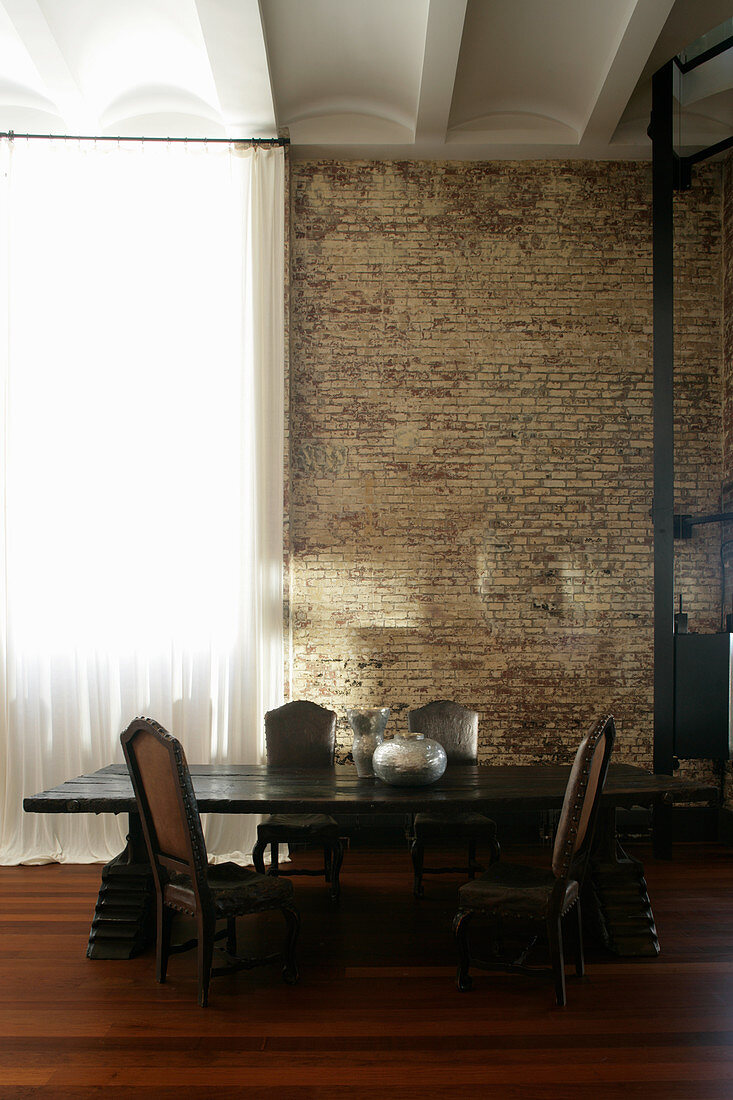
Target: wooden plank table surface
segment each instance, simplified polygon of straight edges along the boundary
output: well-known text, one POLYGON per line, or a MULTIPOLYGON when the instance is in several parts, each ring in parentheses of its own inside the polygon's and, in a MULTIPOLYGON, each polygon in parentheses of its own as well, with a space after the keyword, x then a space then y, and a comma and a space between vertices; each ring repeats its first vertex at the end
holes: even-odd
MULTIPOLYGON (((200 812, 226 813, 397 812, 411 813, 426 810, 542 810, 561 806, 570 769, 570 765, 466 765, 449 767, 439 782, 423 787, 391 787, 378 780, 358 778, 354 769, 345 766, 322 771, 273 770, 264 765, 221 764, 189 765, 200 812)), ((62 813, 135 813, 135 801, 125 765, 110 765, 90 775, 83 775, 23 800, 27 812, 62 813)), ((719 796, 716 789, 706 782, 652 774, 634 765, 610 764, 603 797, 606 804, 617 806, 646 805, 671 798, 687 801, 705 800, 719 796)))
MULTIPOLYGON (((451 766, 437 783, 424 787, 392 787, 374 779, 357 778, 354 768, 339 767, 325 771, 274 770, 264 765, 213 764, 189 766, 200 811, 226 814, 301 813, 353 814, 481 811, 486 812, 552 810, 561 806, 570 770, 570 765, 451 766)), ((604 790, 596 849, 584 891, 584 908, 596 937, 617 954, 650 957, 660 950, 642 864, 626 855, 615 842, 615 811, 618 806, 644 806, 717 799, 718 789, 705 782, 653 774, 633 765, 611 764, 604 790)), ((128 813, 130 825, 127 849, 105 866, 87 951, 90 958, 129 958, 144 949, 152 938, 154 905, 152 880, 129 776, 124 765, 110 765, 90 775, 83 775, 23 800, 26 812, 55 813, 128 813)))

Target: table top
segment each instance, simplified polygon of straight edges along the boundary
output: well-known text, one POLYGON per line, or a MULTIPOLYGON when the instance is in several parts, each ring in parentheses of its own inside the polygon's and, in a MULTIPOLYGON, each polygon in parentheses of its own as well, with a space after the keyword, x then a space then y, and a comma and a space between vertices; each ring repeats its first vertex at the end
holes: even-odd
MULTIPOLYGON (((570 771, 570 765, 451 766, 437 783, 424 787, 392 787, 374 779, 359 779, 352 767, 344 766, 322 771, 275 770, 263 765, 214 764, 189 766, 200 812, 226 813, 338 813, 497 810, 527 810, 560 807, 570 771)), ((92 774, 81 776, 23 800, 27 812, 65 813, 135 812, 135 801, 126 765, 110 765, 92 774)), ((634 765, 610 764, 603 801, 614 806, 648 805, 662 798, 686 801, 718 799, 717 787, 701 781, 652 774, 634 765)))

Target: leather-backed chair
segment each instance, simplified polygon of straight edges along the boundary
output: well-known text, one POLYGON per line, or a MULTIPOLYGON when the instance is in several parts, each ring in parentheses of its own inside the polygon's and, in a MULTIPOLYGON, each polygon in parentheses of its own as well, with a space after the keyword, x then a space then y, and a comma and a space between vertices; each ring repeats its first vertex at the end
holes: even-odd
MULTIPOLYGON (((270 711, 265 716, 266 750, 268 769, 333 769, 337 714, 310 701, 297 700, 270 711)), ((339 826, 334 818, 325 814, 274 814, 267 817, 258 827, 257 841, 253 849, 253 860, 256 871, 265 873, 264 853, 269 843, 271 853, 270 874, 276 876, 280 873, 279 844, 301 844, 322 846, 324 853, 324 872, 288 867, 284 874, 319 875, 324 874, 332 900, 337 900, 340 892, 339 874, 343 856, 343 846, 339 836, 339 826)))
POLYGON ((211 976, 282 960, 284 980, 292 985, 298 978, 295 950, 300 921, 293 903, 293 884, 272 879, 232 863, 209 865, 201 823, 187 762, 181 743, 150 718, 137 718, 122 732, 121 743, 133 786, 156 889, 156 979, 162 983, 166 978, 169 954, 196 946, 198 959, 198 1004, 206 1007, 211 976), (236 957, 236 918, 272 910, 280 911, 286 922, 286 940, 283 953, 252 959, 236 957), (196 920, 197 939, 171 949, 171 928, 174 911, 181 911, 196 920), (228 966, 212 967, 214 941, 226 936, 228 966), (216 933, 216 921, 227 920, 226 929, 216 933))
POLYGON ((524 962, 537 936, 514 962, 495 954, 486 962, 476 958, 471 951, 468 935, 469 922, 477 914, 492 918, 495 941, 501 939, 508 926, 546 932, 558 1006, 566 1003, 565 971, 562 920, 574 909, 576 918, 576 972, 580 978, 584 973, 582 927, 579 898, 590 854, 602 793, 615 736, 614 718, 608 714, 594 724, 578 748, 567 786, 555 840, 550 868, 502 862, 494 864, 484 875, 462 886, 459 892, 459 909, 453 924, 459 951, 457 982, 460 991, 471 989, 470 965, 485 969, 508 969, 536 973, 536 968, 525 967, 524 962))
MULTIPOLYGON (((413 888, 415 897, 423 897, 424 891, 422 879, 425 873, 450 873, 467 872, 472 879, 477 871, 483 871, 484 867, 476 861, 476 848, 478 843, 485 843, 490 851, 490 863, 499 859, 500 852, 495 821, 485 815, 475 812, 456 813, 420 812, 415 815, 411 851, 414 881, 413 888), (428 868, 424 866, 424 847, 459 843, 467 845, 467 864, 455 867, 428 868)), ((439 700, 408 712, 408 730, 441 742, 446 752, 448 764, 476 764, 478 749, 478 713, 451 701, 439 700)))

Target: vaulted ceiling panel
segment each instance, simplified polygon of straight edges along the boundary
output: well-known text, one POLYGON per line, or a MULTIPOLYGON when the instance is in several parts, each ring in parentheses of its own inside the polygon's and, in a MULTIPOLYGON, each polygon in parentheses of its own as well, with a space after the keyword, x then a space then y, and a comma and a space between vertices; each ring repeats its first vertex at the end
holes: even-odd
MULTIPOLYGON (((667 61, 703 35, 728 19, 733 11, 731 0, 678 0, 673 6, 631 94, 612 139, 612 145, 640 144, 644 140, 651 110, 651 80, 653 73, 667 61)), ((679 120, 679 128, 685 130, 684 145, 706 145, 725 136, 718 115, 721 103, 711 100, 711 111, 708 117, 702 92, 697 92, 697 105, 679 120)), ((691 90, 717 76, 715 92, 722 92, 726 79, 721 80, 720 68, 727 70, 727 86, 733 86, 733 77, 729 57, 711 70, 706 66, 688 86, 691 90)))
POLYGON ((429 6, 429 0, 370 0, 367 4, 352 0, 270 0, 262 8, 279 125, 288 126, 293 141, 352 143, 382 141, 386 143, 412 141, 415 133, 429 6))
MULTIPOLYGON (((275 124, 264 43, 257 0, 237 0, 236 4, 212 0, 65 0, 0 0, 0 38, 4 55, 11 58, 26 100, 32 94, 54 107, 58 124, 45 127, 55 132, 141 134, 153 136, 222 136, 275 134, 275 124), (212 66, 212 54, 216 59, 216 75, 212 66)), ((0 105, 0 124, 15 130, 23 129, 21 115, 0 105)), ((4 63, 0 81, 0 96, 7 67, 4 63)))
POLYGON ((111 4, 94 0, 36 0, 83 96, 87 108, 99 121, 103 129, 121 122, 167 111, 190 114, 192 105, 215 122, 219 112, 216 91, 193 0, 125 0, 125 4, 111 4))
MULTIPOLYGON (((17 132, 196 137, 271 137, 289 131, 293 156, 490 159, 539 157, 648 158, 649 85, 654 70, 731 14, 731 0, 0 0, 0 128, 17 132)), ((730 60, 722 59, 684 84, 681 123, 688 143, 722 138, 731 128, 730 60)))
POLYGON ((569 144, 578 143, 597 99, 601 79, 609 67, 635 5, 635 0, 607 0, 601 5, 582 0, 560 0, 549 5, 545 0, 469 0, 450 118, 450 139, 525 143, 528 139, 569 144))

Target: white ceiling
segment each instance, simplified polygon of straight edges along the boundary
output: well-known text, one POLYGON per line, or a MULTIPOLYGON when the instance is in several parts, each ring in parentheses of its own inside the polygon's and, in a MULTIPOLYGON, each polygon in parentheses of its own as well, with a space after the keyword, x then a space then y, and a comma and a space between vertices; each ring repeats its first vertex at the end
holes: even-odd
MULTIPOLYGON (((733 15, 733 0, 259 0, 0 0, 0 130, 38 133, 210 137, 267 137, 289 131, 294 156, 477 159, 540 157, 647 158, 651 76, 657 68, 695 39, 733 15)), ((730 59, 723 57, 686 81, 683 92, 685 144, 709 144, 733 133, 733 76, 730 59)))

